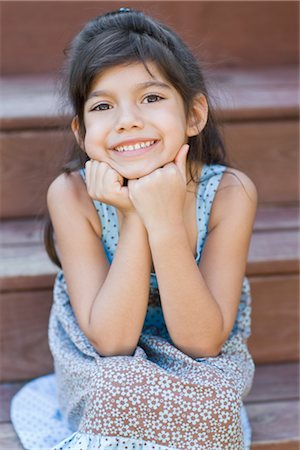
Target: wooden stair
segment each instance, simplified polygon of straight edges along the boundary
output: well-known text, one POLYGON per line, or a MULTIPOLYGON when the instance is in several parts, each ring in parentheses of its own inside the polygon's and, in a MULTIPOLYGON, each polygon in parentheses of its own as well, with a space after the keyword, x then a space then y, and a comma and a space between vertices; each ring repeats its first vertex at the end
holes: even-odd
MULTIPOLYGON (((201 53, 206 61, 205 72, 213 102, 232 164, 246 172, 258 187, 259 205, 249 253, 247 271, 252 293, 252 334, 248 345, 257 365, 253 389, 245 401, 253 432, 252 450, 295 450, 300 448, 299 415, 299 310, 298 306, 299 288, 299 154, 299 111, 298 18, 299 6, 296 2, 218 2, 189 2, 189 8, 182 2, 144 2, 142 9, 176 28, 197 54, 201 53)), ((68 158, 71 135, 69 130, 70 116, 58 107, 56 71, 62 61, 62 49, 86 19, 113 8, 110 2, 88 2, 62 1, 58 11, 51 1, 26 2, 4 2, 1 6, 3 33, 6 37, 1 59, 0 141, 1 145, 0 236, 1 259, 0 264, 0 329, 1 353, 0 376, 0 449, 14 450, 22 448, 10 423, 9 404, 12 396, 28 380, 53 371, 53 365, 47 342, 47 330, 54 278, 58 269, 49 260, 42 245, 42 228, 44 223, 46 191, 51 181, 59 174, 61 166, 68 158)), ((114 8, 125 6, 120 2, 115 1, 114 8)), ((126 6, 136 7, 136 3, 129 1, 126 6)))
MULTIPOLYGON (((216 108, 217 114, 222 122, 222 129, 232 162, 247 173, 257 186, 260 205, 278 204, 287 206, 296 204, 299 198, 298 185, 298 142, 299 138, 297 97, 298 93, 297 66, 290 66, 286 68, 236 70, 222 69, 211 75, 210 88, 217 93, 216 108), (260 99, 256 102, 253 101, 252 96, 260 99)), ((59 174, 60 168, 67 159, 71 135, 68 125, 71 117, 57 114, 57 97, 55 100, 55 80, 50 76, 32 77, 17 76, 2 79, 2 83, 4 92, 0 117, 2 153, 2 163, 0 167, 0 177, 2 181, 2 190, 0 194, 1 218, 12 218, 40 216, 45 213, 46 190, 52 180, 59 174)))

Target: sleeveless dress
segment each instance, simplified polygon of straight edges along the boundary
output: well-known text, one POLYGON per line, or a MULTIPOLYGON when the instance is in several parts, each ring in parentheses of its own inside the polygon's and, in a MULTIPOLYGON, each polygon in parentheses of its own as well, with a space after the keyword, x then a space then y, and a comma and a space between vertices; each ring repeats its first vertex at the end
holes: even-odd
MULTIPOLYGON (((101 357, 80 329, 71 306, 63 273, 59 271, 54 284, 54 299, 49 322, 49 345, 54 358, 55 374, 37 379, 25 386, 13 399, 11 411, 12 422, 25 448, 29 450, 94 450, 98 449, 173 450, 241 450, 250 448, 249 424, 243 402, 250 390, 254 374, 254 364, 247 348, 247 339, 250 335, 251 298, 248 280, 244 278, 238 311, 234 325, 229 337, 217 357, 193 358, 185 354, 174 346, 168 332, 162 312, 156 275, 151 273, 149 299, 145 321, 137 347, 132 356, 101 357), (53 411, 50 406, 51 402, 57 401, 53 411), (55 419, 57 425, 49 426, 55 419)), ((226 165, 203 165, 196 200, 198 233, 196 262, 199 263, 207 234, 210 212, 214 196, 226 167, 226 165)), ((112 261, 118 241, 118 219, 115 208, 94 200, 103 228, 102 241, 108 260, 112 261)), ((79 172, 85 181, 85 168, 79 172)))

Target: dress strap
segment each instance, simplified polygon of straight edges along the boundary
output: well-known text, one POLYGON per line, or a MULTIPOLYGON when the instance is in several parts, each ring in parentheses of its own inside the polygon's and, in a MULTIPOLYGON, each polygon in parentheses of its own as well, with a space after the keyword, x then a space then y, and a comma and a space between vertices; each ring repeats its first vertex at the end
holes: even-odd
POLYGON ((218 187, 223 175, 227 168, 225 165, 216 164, 210 165, 203 164, 202 170, 197 192, 196 211, 198 233, 196 262, 199 263, 204 245, 208 230, 208 226, 212 204, 218 187))

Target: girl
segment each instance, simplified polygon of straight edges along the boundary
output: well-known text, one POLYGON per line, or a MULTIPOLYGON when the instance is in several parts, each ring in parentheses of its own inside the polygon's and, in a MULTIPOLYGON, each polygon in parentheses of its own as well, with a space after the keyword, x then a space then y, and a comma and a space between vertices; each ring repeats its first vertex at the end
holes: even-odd
MULTIPOLYGON (((49 330, 49 341, 55 364, 55 377, 62 420, 66 420, 71 435, 52 449, 174 449, 187 450, 247 448, 245 433, 247 423, 242 403, 251 386, 255 366, 245 344, 250 332, 250 297, 248 281, 244 276, 248 250, 257 203, 255 187, 249 178, 240 171, 228 168, 223 144, 216 128, 203 78, 197 62, 180 38, 167 27, 137 11, 122 8, 91 20, 73 40, 68 53, 67 77, 73 113, 72 128, 80 153, 77 166, 73 163, 49 186, 47 202, 57 242, 58 256, 51 238, 47 244, 48 254, 62 268, 56 277, 49 330)), ((60 441, 58 430, 47 429, 39 442, 47 442, 47 434, 60 441)), ((25 447, 37 450, 33 443, 35 432, 30 437, 25 447)), ((13 410, 22 409, 21 400, 13 404, 13 410)), ((16 428, 22 440, 22 428, 15 419, 16 428)))

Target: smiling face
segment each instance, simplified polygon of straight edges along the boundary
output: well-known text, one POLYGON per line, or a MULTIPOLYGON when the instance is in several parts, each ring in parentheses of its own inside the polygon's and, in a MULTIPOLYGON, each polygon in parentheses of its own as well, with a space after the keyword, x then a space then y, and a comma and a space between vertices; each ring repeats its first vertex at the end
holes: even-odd
MULTIPOLYGON (((199 128, 193 124, 188 124, 182 98, 176 90, 160 73, 155 64, 150 62, 147 65, 153 77, 148 73, 143 64, 138 62, 127 65, 119 65, 107 69, 98 77, 94 81, 84 108, 84 120, 86 131, 83 146, 88 156, 92 159, 107 163, 124 177, 130 179, 139 178, 148 174, 174 160, 181 146, 188 141, 188 137, 199 133, 199 128)), ((73 119, 72 128, 78 140, 78 123, 73 119)))

